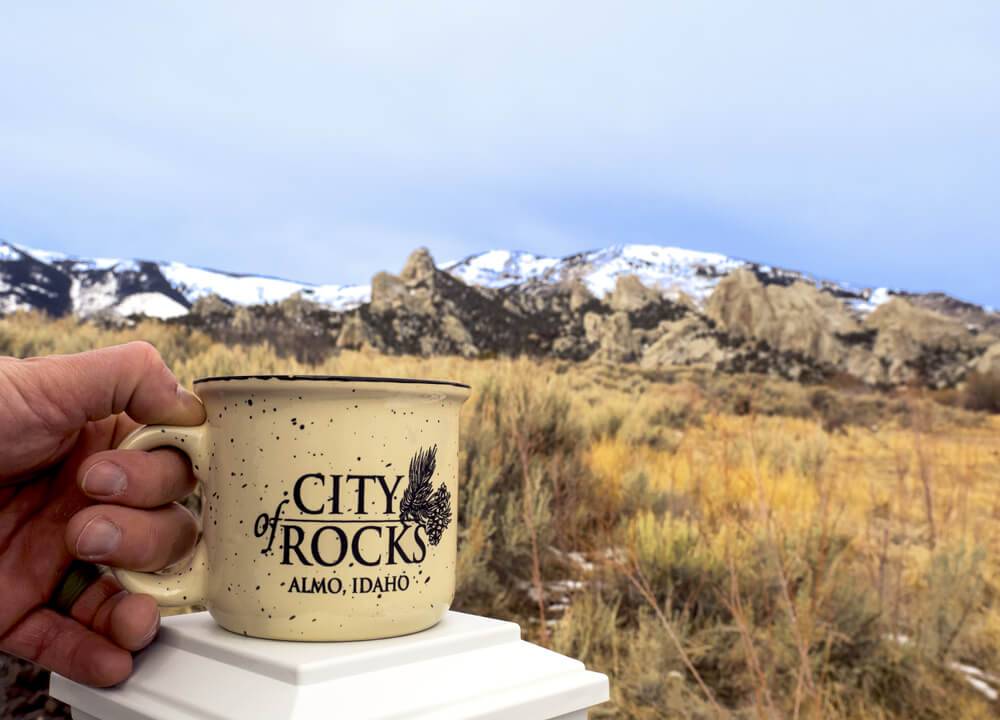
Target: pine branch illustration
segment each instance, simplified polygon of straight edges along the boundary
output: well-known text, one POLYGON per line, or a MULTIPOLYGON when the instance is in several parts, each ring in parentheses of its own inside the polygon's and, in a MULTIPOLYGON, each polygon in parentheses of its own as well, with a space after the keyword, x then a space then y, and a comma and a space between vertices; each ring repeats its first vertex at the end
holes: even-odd
POLYGON ((450 493, 446 485, 442 483, 439 489, 435 492, 429 507, 424 527, 431 545, 436 545, 440 542, 443 532, 450 524, 452 516, 451 511, 451 498, 450 493))
POLYGON ((443 532, 450 524, 452 516, 450 491, 444 483, 435 491, 433 487, 432 477, 436 469, 436 459, 437 445, 427 449, 420 448, 410 461, 408 484, 400 504, 400 520, 404 525, 408 522, 412 522, 423 528, 431 545, 436 545, 440 542, 443 532))
POLYGON ((436 468, 436 459, 437 445, 427 449, 420 448, 410 461, 408 484, 400 504, 401 520, 409 518, 415 520, 422 514, 430 501, 433 490, 432 477, 436 468))

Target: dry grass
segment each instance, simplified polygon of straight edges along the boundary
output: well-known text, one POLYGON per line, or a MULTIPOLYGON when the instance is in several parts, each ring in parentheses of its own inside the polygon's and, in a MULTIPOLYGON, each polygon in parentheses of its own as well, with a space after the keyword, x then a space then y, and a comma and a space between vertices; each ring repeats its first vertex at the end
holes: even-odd
POLYGON ((579 657, 612 677, 613 701, 593 716, 632 718, 995 718, 1000 710, 953 668, 957 661, 1000 675, 1000 419, 936 403, 916 392, 890 397, 852 389, 812 388, 760 379, 677 373, 658 381, 628 368, 514 360, 389 357, 350 352, 311 366, 279 357, 267 346, 225 348, 202 336, 149 322, 129 331, 107 331, 69 321, 17 316, 0 321, 0 353, 19 356, 80 350, 140 338, 154 342, 182 379, 252 370, 448 377, 473 384, 474 395, 464 408, 459 608, 520 620, 530 638, 579 657))

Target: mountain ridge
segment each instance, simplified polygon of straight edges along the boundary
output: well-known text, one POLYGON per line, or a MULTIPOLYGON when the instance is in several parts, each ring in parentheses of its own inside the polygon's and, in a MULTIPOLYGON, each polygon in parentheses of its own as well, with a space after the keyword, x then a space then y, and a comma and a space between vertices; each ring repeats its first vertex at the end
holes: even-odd
MULTIPOLYGON (((854 288, 850 283, 819 279, 807 273, 705 251, 694 251, 679 247, 642 244, 620 244, 559 257, 539 255, 523 250, 492 249, 441 264, 441 268, 468 284, 496 288, 536 281, 562 282, 579 277, 596 296, 603 297, 612 292, 616 276, 634 273, 646 284, 669 294, 685 294, 703 303, 719 278, 740 267, 750 267, 773 283, 794 279, 809 280, 856 300, 863 309, 869 298, 888 291, 884 288, 854 288)), ((352 308, 370 299, 370 284, 317 284, 257 273, 239 273, 171 261, 102 257, 89 258, 0 240, 0 312, 16 310, 16 285, 4 281, 4 269, 24 256, 67 274, 71 280, 89 275, 90 283, 82 284, 80 292, 93 288, 98 274, 146 273, 149 286, 133 292, 162 292, 188 309, 199 298, 213 293, 234 304, 278 302, 297 292, 336 311, 352 308), (164 287, 157 275, 171 288, 164 287)), ((109 298, 92 297, 89 302, 69 303, 72 312, 86 316, 97 309, 111 308, 132 292, 109 298)), ((61 315, 66 309, 55 304, 49 309, 27 301, 21 309, 43 309, 61 315)), ((955 302, 965 302, 940 292, 955 302)), ((180 308, 173 308, 175 315, 181 314, 180 308)))
POLYGON ((204 331, 222 342, 269 342, 283 353, 314 361, 344 349, 372 348, 381 352, 476 357, 525 354, 566 359, 636 364, 653 373, 687 365, 716 371, 768 373, 806 382, 842 375, 875 387, 917 383, 940 388, 954 386, 972 372, 1000 372, 1000 314, 942 293, 909 293, 881 288, 858 288, 769 265, 670 246, 621 245, 554 258, 519 251, 493 250, 438 265, 424 248, 413 252, 399 275, 380 271, 368 285, 313 285, 275 278, 195 268, 181 263, 109 258, 86 259, 4 243, 0 244, 0 314, 29 309, 119 324, 141 314, 204 331))

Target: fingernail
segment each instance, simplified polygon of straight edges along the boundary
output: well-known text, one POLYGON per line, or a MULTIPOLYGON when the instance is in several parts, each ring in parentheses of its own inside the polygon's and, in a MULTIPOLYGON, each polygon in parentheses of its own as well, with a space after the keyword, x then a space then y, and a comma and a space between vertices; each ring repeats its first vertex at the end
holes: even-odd
POLYGON ((76 555, 82 559, 96 560, 104 557, 111 553, 118 547, 121 537, 121 531, 119 527, 104 517, 98 516, 89 521, 82 530, 77 540, 76 547, 76 555))
POLYGON ((160 628, 160 617, 157 615, 150 629, 138 643, 140 648, 143 648, 149 645, 157 634, 160 628))
POLYGON ((85 474, 82 481, 82 489, 90 496, 114 496, 124 494, 127 483, 127 476, 123 469, 114 463, 107 461, 102 461, 93 465, 85 474))
POLYGON ((182 402, 190 405, 193 404, 201 405, 201 400, 194 394, 178 383, 176 390, 176 393, 178 397, 182 402))

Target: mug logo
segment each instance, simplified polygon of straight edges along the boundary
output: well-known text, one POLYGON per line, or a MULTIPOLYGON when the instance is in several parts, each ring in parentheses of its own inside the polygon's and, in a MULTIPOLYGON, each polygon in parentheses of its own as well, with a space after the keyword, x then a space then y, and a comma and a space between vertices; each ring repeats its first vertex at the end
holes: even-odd
POLYGON ((408 475, 308 472, 296 478, 272 512, 264 512, 257 517, 253 527, 254 536, 265 541, 261 555, 275 557, 280 565, 333 570, 344 567, 396 573, 353 577, 348 584, 334 574, 327 578, 311 576, 296 577, 288 586, 287 592, 336 594, 405 591, 413 580, 405 572, 406 567, 423 563, 431 546, 437 546, 452 520, 451 494, 445 482, 434 488, 437 445, 418 449, 410 460, 408 475), (396 499, 405 478, 406 482, 401 499, 396 499))
POLYGON ((400 520, 406 528, 406 522, 413 522, 424 530, 431 545, 436 546, 440 541, 442 534, 451 522, 451 496, 446 484, 442 483, 437 490, 433 490, 432 477, 436 468, 436 457, 437 447, 433 446, 427 450, 420 448, 410 461, 408 483, 400 504, 400 520))

